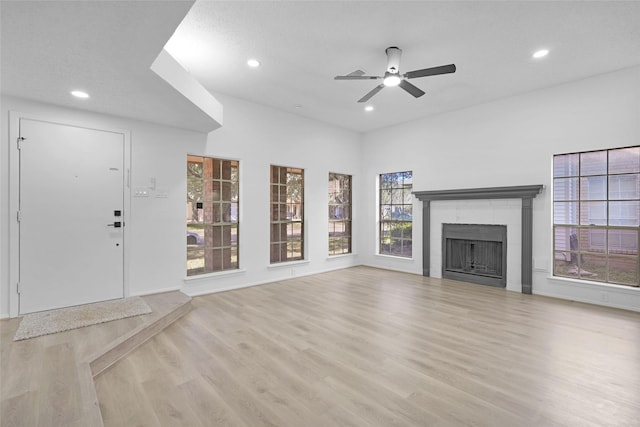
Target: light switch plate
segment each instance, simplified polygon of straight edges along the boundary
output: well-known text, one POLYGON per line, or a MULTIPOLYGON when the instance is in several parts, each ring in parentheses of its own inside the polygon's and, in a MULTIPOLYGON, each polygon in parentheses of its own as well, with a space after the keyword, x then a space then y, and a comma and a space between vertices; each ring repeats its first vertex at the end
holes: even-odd
POLYGON ((133 197, 150 197, 150 195, 151 191, 147 188, 141 187, 137 187, 139 188, 135 188, 134 191, 133 197))

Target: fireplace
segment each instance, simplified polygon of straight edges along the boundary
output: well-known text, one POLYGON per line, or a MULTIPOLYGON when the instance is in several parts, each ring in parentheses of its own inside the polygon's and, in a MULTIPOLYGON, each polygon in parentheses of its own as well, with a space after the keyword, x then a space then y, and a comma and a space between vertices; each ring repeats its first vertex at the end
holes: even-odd
MULTIPOLYGON (((521 267, 521 293, 532 294, 533 262, 533 199, 543 190, 543 185, 526 185, 522 186, 476 188, 424 191, 417 191, 413 193, 423 204, 423 212, 422 216, 423 226, 423 276, 430 277, 430 265, 431 249, 430 245, 431 227, 431 203, 437 201, 495 199, 521 199, 521 257, 520 261, 521 267)), ((507 267, 503 263, 503 269, 507 267)), ((503 253, 507 252, 503 248, 503 253)))
POLYGON ((506 259, 507 251, 506 245, 507 233, 506 226, 500 225, 470 224, 443 224, 442 237, 442 277, 445 278, 498 287, 506 287, 506 259))

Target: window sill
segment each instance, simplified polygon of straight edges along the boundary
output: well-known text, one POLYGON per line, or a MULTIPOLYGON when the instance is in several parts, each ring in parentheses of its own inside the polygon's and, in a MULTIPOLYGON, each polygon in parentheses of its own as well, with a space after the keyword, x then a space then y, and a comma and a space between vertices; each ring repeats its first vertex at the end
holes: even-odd
POLYGON ((202 274, 192 276, 188 276, 184 278, 184 282, 197 281, 197 280, 215 278, 220 278, 222 277, 238 275, 246 273, 246 270, 242 269, 237 269, 233 270, 229 270, 202 274))
POLYGON ((273 269, 284 268, 294 266, 304 265, 309 264, 310 260, 296 260, 298 261, 282 262, 283 263, 269 264, 266 269, 273 269))
POLYGON ((602 282, 592 281, 577 279, 566 277, 549 275, 547 279, 578 287, 591 286, 591 287, 595 286, 603 288, 607 288, 619 290, 628 290, 632 292, 640 292, 640 287, 637 287, 625 285, 621 285, 602 282))
POLYGON ((379 253, 374 255, 377 257, 383 258, 385 259, 396 260, 405 262, 409 262, 413 263, 414 262, 414 258, 401 257, 392 255, 380 254, 379 253))

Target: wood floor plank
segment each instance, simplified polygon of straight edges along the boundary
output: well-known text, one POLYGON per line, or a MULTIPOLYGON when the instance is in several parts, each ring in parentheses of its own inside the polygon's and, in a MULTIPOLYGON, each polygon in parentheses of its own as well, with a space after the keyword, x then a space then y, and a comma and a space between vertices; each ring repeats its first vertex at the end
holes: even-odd
POLYGON ((0 425, 5 426, 19 426, 21 425, 34 426, 38 425, 37 391, 31 391, 9 398, 3 399, 0 409, 0 425))
POLYGON ((137 375, 136 371, 130 361, 125 359, 120 362, 118 371, 96 385, 96 393, 104 398, 100 403, 104 426, 160 426, 155 410, 151 405, 137 375), (135 398, 135 405, 131 405, 130 398, 135 398), (127 390, 127 393, 122 394, 120 390, 127 390))
POLYGON ((207 382, 201 377, 191 380, 178 386, 178 388, 184 395, 187 399, 187 404, 192 412, 199 420, 202 426, 235 427, 250 427, 234 414, 215 390, 208 386, 207 382))
MULTIPOLYGON (((154 310, 151 314, 129 318, 14 342, 13 338, 22 318, 0 320, 0 427, 27 426, 101 427, 103 422, 90 365, 94 357, 101 355, 113 348, 113 342, 155 320, 167 318, 176 307, 185 308, 191 299, 177 291, 143 297, 154 310)), ((130 391, 137 403, 146 395, 136 379, 132 384, 137 385, 130 391)), ((125 417, 118 425, 146 425, 154 416, 148 416, 138 424, 125 417)), ((134 415, 144 410, 144 405, 136 405, 134 415)), ((149 409, 148 414, 154 415, 153 411, 149 409)), ((111 382, 117 385, 123 382, 111 382)))
POLYGON ((98 397, 105 410, 105 425, 108 419, 123 421, 108 410, 118 404, 131 406, 122 411, 148 415, 149 425, 277 426, 281 427, 318 426, 461 426, 512 427, 637 426, 640 418, 640 371, 639 367, 640 313, 511 292, 507 290, 364 267, 358 267, 193 298, 193 310, 126 358, 126 364, 118 363, 96 378, 98 397), (136 409, 141 398, 149 404, 136 409))

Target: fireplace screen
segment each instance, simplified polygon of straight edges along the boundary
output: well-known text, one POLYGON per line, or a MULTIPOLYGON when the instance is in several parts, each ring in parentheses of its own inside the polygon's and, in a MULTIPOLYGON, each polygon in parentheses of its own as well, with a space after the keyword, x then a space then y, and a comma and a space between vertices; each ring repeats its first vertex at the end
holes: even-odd
POLYGON ((460 224, 443 224, 443 278, 452 279, 500 287, 506 286, 506 226, 494 225, 460 224))
POLYGON ((501 277, 503 268, 502 263, 502 242, 470 240, 454 239, 447 239, 447 262, 446 269, 450 271, 456 271, 466 273, 501 277))

